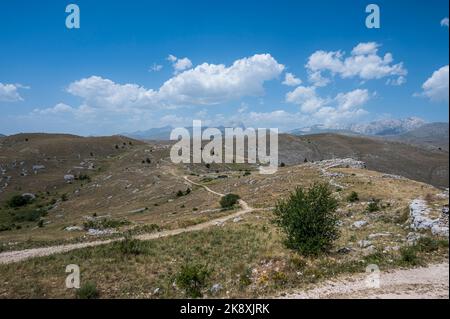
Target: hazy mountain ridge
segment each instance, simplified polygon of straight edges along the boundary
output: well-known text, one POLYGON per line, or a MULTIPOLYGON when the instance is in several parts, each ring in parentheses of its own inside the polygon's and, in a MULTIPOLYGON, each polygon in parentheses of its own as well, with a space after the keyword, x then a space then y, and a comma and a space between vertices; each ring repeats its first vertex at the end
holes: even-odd
POLYGON ((391 136, 387 136, 388 139, 401 142, 419 146, 424 147, 428 149, 440 149, 448 151, 449 149, 449 123, 438 123, 432 123, 426 124, 418 128, 399 135, 391 136))
POLYGON ((390 119, 378 120, 367 123, 359 123, 344 125, 338 125, 328 126, 320 124, 314 125, 310 127, 306 127, 293 130, 288 133, 298 135, 302 135, 324 133, 329 133, 352 134, 382 136, 402 134, 420 127, 426 124, 425 120, 415 117, 409 117, 404 119, 390 119))

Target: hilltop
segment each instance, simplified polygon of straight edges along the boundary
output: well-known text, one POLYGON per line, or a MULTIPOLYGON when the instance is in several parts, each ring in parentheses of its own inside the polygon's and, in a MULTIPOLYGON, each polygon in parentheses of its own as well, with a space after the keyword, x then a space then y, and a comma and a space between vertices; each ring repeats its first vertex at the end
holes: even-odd
POLYGON ((444 150, 435 150, 431 151, 404 143, 382 140, 374 138, 325 133, 321 134, 303 136, 283 135, 279 135, 279 161, 289 165, 301 163, 305 161, 318 161, 327 159, 349 157, 360 160, 366 163, 368 169, 391 174, 400 175, 412 179, 425 182, 440 187, 448 187, 448 152, 444 150))

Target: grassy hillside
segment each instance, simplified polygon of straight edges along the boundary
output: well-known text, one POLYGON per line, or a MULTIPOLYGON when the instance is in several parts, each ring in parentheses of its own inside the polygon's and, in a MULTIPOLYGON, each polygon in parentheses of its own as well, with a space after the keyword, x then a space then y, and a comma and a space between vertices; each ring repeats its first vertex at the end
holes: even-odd
POLYGON ((440 187, 448 187, 448 166, 449 156, 447 151, 441 150, 431 151, 403 143, 387 141, 365 137, 361 137, 331 134, 319 134, 304 136, 280 135, 279 140, 279 161, 288 164, 297 164, 306 161, 317 161, 326 159, 350 157, 356 159, 366 162, 369 169, 392 174, 401 175, 408 178, 428 183, 440 187))

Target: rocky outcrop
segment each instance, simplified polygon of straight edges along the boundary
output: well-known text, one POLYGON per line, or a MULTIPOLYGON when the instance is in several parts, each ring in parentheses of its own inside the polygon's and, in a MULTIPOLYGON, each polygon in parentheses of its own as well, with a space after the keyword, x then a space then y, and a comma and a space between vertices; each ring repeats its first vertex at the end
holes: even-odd
MULTIPOLYGON (((412 222, 410 227, 415 230, 431 230, 432 234, 435 235, 449 237, 448 218, 447 216, 447 222, 445 222, 445 218, 436 218, 434 219, 429 216, 430 210, 425 200, 421 199, 414 199, 410 204, 410 214, 412 222)), ((445 215, 445 212, 442 213, 445 215)))

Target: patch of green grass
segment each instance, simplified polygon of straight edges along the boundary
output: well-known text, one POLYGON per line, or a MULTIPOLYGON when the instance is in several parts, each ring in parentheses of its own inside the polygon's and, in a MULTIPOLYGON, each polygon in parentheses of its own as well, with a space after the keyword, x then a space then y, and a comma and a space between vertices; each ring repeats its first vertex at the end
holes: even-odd
POLYGON ((95 283, 91 282, 87 282, 78 289, 76 291, 76 298, 79 299, 95 299, 99 298, 100 294, 95 283))

